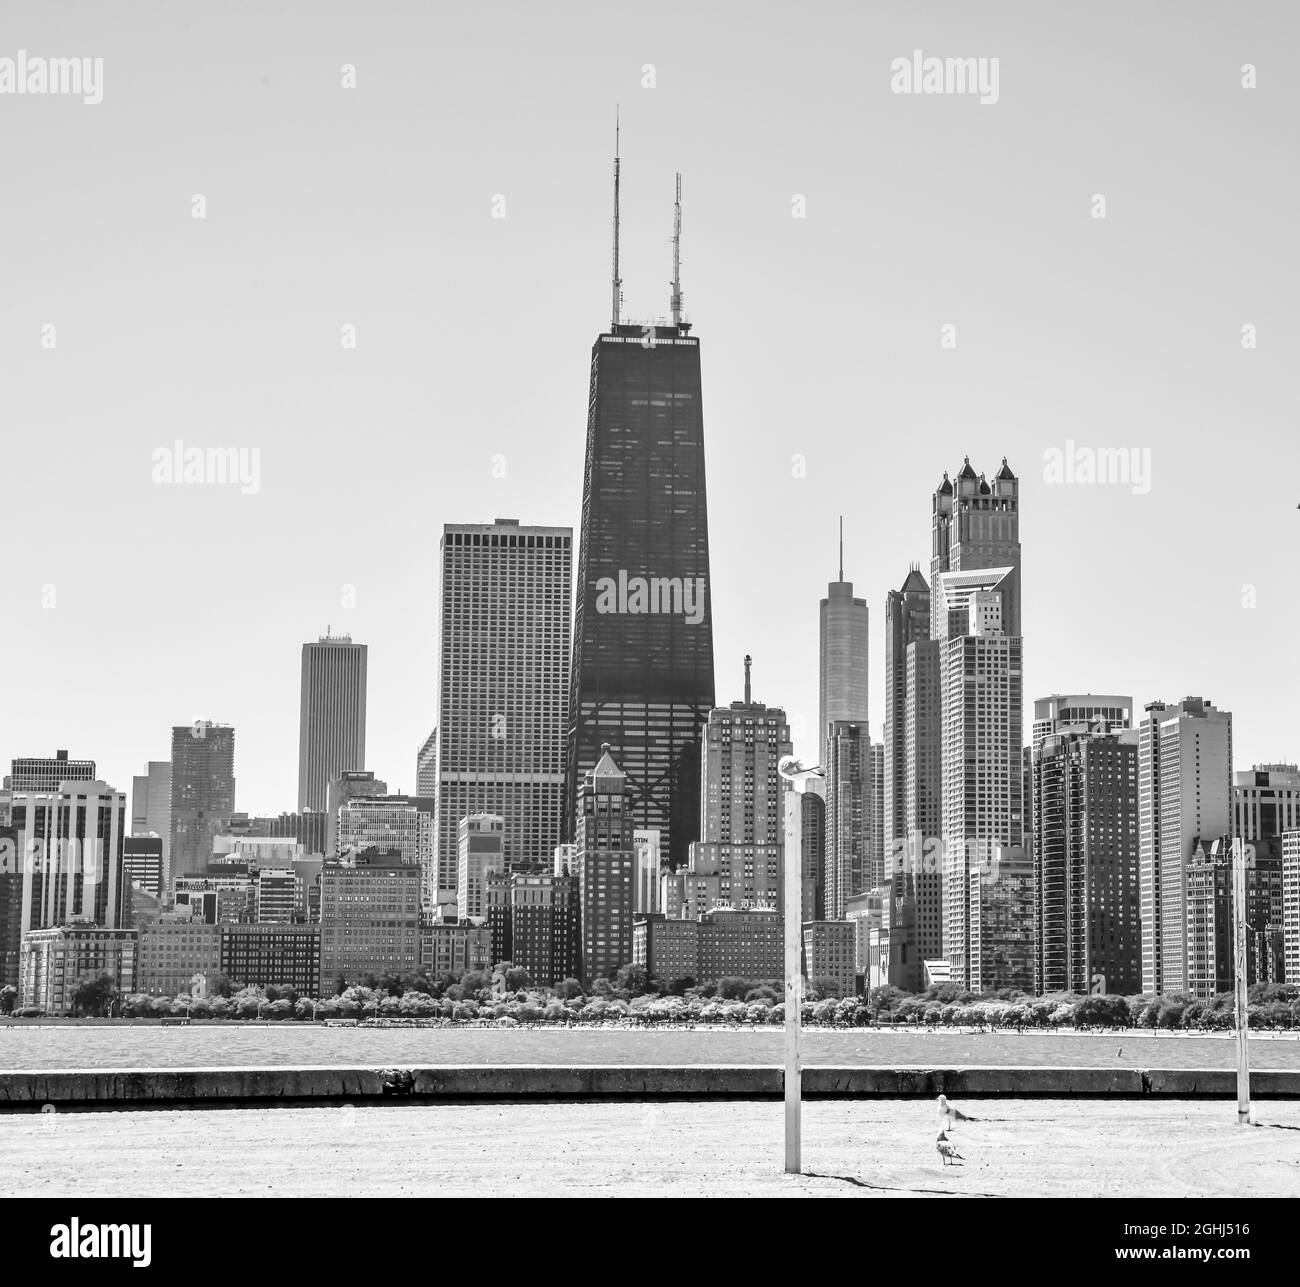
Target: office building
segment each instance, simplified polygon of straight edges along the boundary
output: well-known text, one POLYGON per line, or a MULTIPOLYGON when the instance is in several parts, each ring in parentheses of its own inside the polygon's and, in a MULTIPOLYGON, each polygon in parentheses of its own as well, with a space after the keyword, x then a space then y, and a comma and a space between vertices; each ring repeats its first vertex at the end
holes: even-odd
POLYGON ((449 920, 438 919, 421 922, 419 929, 419 969, 432 981, 451 975, 459 978, 468 972, 489 972, 493 967, 491 930, 481 919, 462 921, 453 918, 449 920))
POLYGON ((307 919, 304 914, 305 900, 302 877, 295 872, 291 866, 282 868, 263 866, 258 869, 254 878, 254 901, 256 921, 262 924, 290 923, 307 919))
POLYGON ((969 870, 967 985, 971 991, 980 992, 1007 988, 1030 992, 1034 989, 1035 961, 1035 896, 1033 862, 1022 846, 994 846, 990 866, 972 863, 969 870))
POLYGON ((325 836, 323 853, 333 858, 339 854, 338 821, 339 811, 353 799, 383 797, 388 795, 388 785, 386 781, 377 779, 372 770, 344 770, 328 784, 325 817, 325 836))
POLYGON ((824 748, 830 723, 843 722, 866 726, 868 722, 869 636, 869 610, 865 599, 853 597, 853 584, 843 579, 843 549, 841 533, 839 579, 828 584, 827 597, 821 600, 819 610, 819 701, 818 746, 824 748))
POLYGON ((105 929, 126 927, 125 879, 123 873, 125 832, 127 825, 125 794, 98 780, 68 780, 54 790, 14 791, 12 813, 18 855, 29 856, 24 865, 21 919, 24 931, 63 926, 74 920, 88 922, 105 929))
POLYGON ((18 987, 20 983, 21 943, 23 928, 23 894, 24 878, 18 832, 10 825, 0 825, 0 988, 8 986, 18 987))
POLYGON ((352 643, 350 636, 327 636, 302 646, 301 671, 298 812, 318 812, 326 810, 328 785, 344 771, 362 769, 365 763, 367 675, 368 645, 352 643))
POLYGON ((56 792, 63 782, 86 781, 96 781, 96 766, 94 761, 71 761, 66 750, 59 749, 53 757, 20 757, 12 760, 10 780, 8 786, 12 794, 36 794, 56 792))
POLYGON ((871 887, 870 828, 873 805, 870 778, 870 744, 866 726, 835 720, 827 728, 825 767, 826 785, 825 837, 826 845, 824 900, 827 920, 843 920, 847 899, 871 887))
POLYGON ((200 720, 191 725, 175 726, 172 732, 170 818, 171 842, 168 850, 165 882, 169 887, 174 873, 194 870, 202 865, 211 851, 211 838, 224 832, 235 809, 234 745, 235 729, 229 725, 200 720))
POLYGON ((205 872, 178 876, 173 880, 175 910, 188 913, 191 919, 214 925, 254 921, 256 902, 255 878, 248 870, 246 864, 221 864, 216 868, 208 868, 205 872))
POLYGON ((109 974, 118 993, 123 994, 135 991, 135 972, 137 937, 136 930, 88 925, 68 925, 60 927, 30 930, 23 936, 21 954, 19 1008, 36 1008, 48 1016, 65 1016, 74 1012, 78 984, 87 975, 109 974))
MULTIPOLYGON (((1078 724, 1066 723, 1047 733, 1032 747, 1035 832, 1032 853, 1036 887, 1036 993, 1067 992, 1090 994, 1099 978, 1104 992, 1131 996, 1142 990, 1139 882, 1138 733, 1125 727, 1107 732, 1108 716, 1086 716, 1078 724)), ((1041 701, 1036 704, 1035 728, 1040 728, 1041 701)))
POLYGON ((784 859, 792 861, 798 856, 801 873, 801 914, 803 920, 823 919, 825 902, 825 850, 826 784, 823 776, 804 779, 800 783, 787 785, 784 791, 784 859))
POLYGON ((581 980, 589 986, 598 978, 613 978, 621 966, 632 961, 632 928, 634 893, 634 812, 627 778, 606 747, 599 761, 588 773, 578 797, 579 817, 574 864, 578 878, 581 980))
POLYGON ((498 815, 479 813, 460 819, 458 828, 457 899, 458 917, 486 917, 486 878, 489 872, 507 873, 504 837, 504 819, 498 815))
POLYGON ((634 923, 632 961, 643 966, 649 975, 667 986, 688 979, 693 983, 714 983, 723 978, 738 978, 759 982, 780 982, 784 972, 782 916, 773 906, 759 906, 741 909, 720 905, 693 919, 670 919, 659 912, 637 917, 634 923))
POLYGON ((1300 829, 1283 832, 1281 840, 1283 899, 1284 973, 1285 981, 1300 982, 1300 829))
POLYGON ((661 879, 661 858, 660 835, 656 829, 637 829, 633 833, 633 842, 635 857, 634 914, 660 911, 661 879))
POLYGON ((522 526, 512 518, 488 524, 446 524, 440 547, 441 567, 439 661, 437 888, 439 900, 456 898, 457 828, 461 818, 480 812, 502 816, 508 868, 543 859, 563 838, 565 724, 569 692, 572 532, 570 528, 522 526))
POLYGON ((1156 701, 1147 705, 1139 729, 1139 887, 1141 927, 1142 991, 1157 993, 1183 992, 1190 986, 1187 962, 1187 864, 1199 841, 1231 834, 1233 823, 1232 794, 1232 716, 1199 697, 1188 697, 1175 706, 1156 701))
POLYGON ((635 324, 622 321, 618 252, 618 163, 616 159, 613 306, 609 331, 598 336, 591 350, 584 481, 567 750, 567 839, 582 827, 577 793, 608 744, 625 774, 632 826, 660 830, 662 850, 672 871, 685 868, 690 842, 699 838, 701 733, 715 702, 712 617, 699 340, 682 317, 680 286, 674 287, 672 324, 635 324))
POLYGON ((376 977, 414 972, 418 964, 421 867, 404 859, 400 853, 370 850, 356 853, 354 865, 326 861, 321 871, 321 942, 319 998, 332 996, 372 975, 376 977))
POLYGON ((125 837, 123 844, 123 877, 128 888, 140 887, 156 897, 161 898, 165 892, 163 882, 165 840, 161 835, 152 834, 148 835, 132 835, 125 837))
POLYGON ((417 866, 424 882, 423 900, 432 906, 437 877, 435 803, 428 798, 391 795, 351 798, 337 811, 337 831, 339 854, 346 856, 370 849, 398 851, 406 863, 417 866))
POLYGON ((134 776, 132 782, 130 836, 159 836, 162 840, 162 872, 169 870, 171 831, 170 811, 171 797, 171 761, 148 761, 144 774, 134 776))

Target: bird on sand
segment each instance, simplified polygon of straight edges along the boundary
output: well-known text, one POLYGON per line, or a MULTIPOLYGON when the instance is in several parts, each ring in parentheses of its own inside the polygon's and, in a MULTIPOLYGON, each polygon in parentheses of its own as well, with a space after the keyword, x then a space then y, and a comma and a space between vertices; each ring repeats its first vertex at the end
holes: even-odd
POLYGON ((964 1161, 964 1159, 947 1139, 945 1132, 941 1130, 938 1134, 936 1141, 936 1148, 943 1160, 943 1166, 948 1166, 951 1160, 964 1161))
POLYGON ((952 1129, 957 1122, 979 1120, 969 1116, 950 1104, 945 1095, 941 1093, 938 1098, 938 1108, 941 1128, 952 1129))

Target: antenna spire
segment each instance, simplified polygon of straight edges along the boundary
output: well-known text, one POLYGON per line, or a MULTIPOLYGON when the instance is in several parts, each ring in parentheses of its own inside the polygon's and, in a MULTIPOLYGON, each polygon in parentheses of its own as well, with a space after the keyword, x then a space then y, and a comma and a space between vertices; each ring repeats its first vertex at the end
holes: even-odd
POLYGON ((839 517, 839 581, 843 583, 843 518, 841 514, 839 517))
POLYGON ((673 327, 678 328, 681 324, 681 313, 682 297, 680 275, 681 202, 681 176, 679 171, 676 175, 676 190, 673 231, 673 268, 672 291, 670 302, 673 327))
POLYGON ((613 259, 612 280, 612 330, 619 326, 621 311, 621 278, 619 274, 620 190, 620 119, 618 106, 616 104, 616 144, 614 165, 613 259))
POLYGON ((747 654, 744 658, 745 679, 744 692, 744 704, 747 706, 751 704, 751 673, 752 657, 747 654))

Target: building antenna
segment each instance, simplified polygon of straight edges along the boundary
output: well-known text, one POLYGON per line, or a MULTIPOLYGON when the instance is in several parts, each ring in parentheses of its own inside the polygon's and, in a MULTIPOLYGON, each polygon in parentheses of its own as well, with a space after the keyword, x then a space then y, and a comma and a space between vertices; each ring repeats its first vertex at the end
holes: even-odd
POLYGON ((745 676, 744 693, 744 702, 746 706, 751 705, 751 674, 752 656, 747 654, 744 659, 745 676))
POLYGON ((612 330, 618 328, 621 312, 621 290, 622 282, 619 273, 620 191, 620 120, 618 107, 616 104, 616 146, 614 164, 613 260, 612 281, 612 330))
POLYGON ((678 329, 681 324, 682 297, 680 275, 681 202, 681 176, 679 171, 676 175, 676 192, 673 229, 673 266, 672 293, 670 299, 673 326, 678 329))
POLYGON ((839 581, 843 583, 843 518, 841 514, 839 517, 839 581))

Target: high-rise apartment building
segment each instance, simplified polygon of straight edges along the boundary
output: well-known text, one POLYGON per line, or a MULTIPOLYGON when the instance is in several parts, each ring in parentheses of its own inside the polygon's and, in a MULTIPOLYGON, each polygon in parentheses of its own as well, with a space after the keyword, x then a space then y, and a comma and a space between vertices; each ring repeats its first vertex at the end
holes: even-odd
POLYGON ((660 831, 664 853, 674 871, 685 866, 690 842, 699 837, 702 730, 715 703, 712 616, 699 341, 684 321, 667 326, 620 323, 616 310, 609 330, 592 347, 567 752, 569 831, 576 837, 578 789, 608 743, 626 775, 633 826, 660 831))
POLYGON ((1293 764, 1258 764, 1236 773, 1233 791, 1234 835, 1251 844, 1255 857, 1254 875, 1275 890, 1275 899, 1266 912, 1261 910, 1257 925, 1247 926, 1252 948, 1251 963, 1262 981, 1300 982, 1300 972, 1291 972, 1285 964, 1285 886, 1283 872, 1283 836, 1288 832, 1300 828, 1300 767, 1293 764))
POLYGON ((1300 829, 1283 832, 1281 840, 1283 901, 1284 975, 1286 981, 1300 981, 1300 829))
POLYGON ((1114 732, 1134 728, 1133 717, 1134 704, 1131 696, 1086 694, 1076 695, 1054 694, 1048 697, 1035 700, 1031 742, 1031 749, 1036 750, 1048 736, 1068 731, 1085 732, 1097 730, 1114 732))
POLYGON ((301 676, 298 812, 319 812, 326 809, 329 783, 346 770, 360 770, 365 764, 367 673, 368 645, 354 644, 349 636, 326 636, 302 645, 301 676))
POLYGON ((824 900, 827 920, 843 921, 847 899, 870 888, 872 872, 868 854, 870 841, 870 822, 873 805, 870 779, 870 741, 865 725, 844 721, 833 721, 827 725, 824 765, 826 781, 825 841, 826 845, 824 900))
POLYGON ((612 978, 621 966, 632 961, 632 931, 634 892, 634 813, 630 805, 631 790, 628 779, 605 746, 599 761, 588 773, 578 797, 579 823, 575 842, 578 846, 574 861, 578 885, 582 980, 589 985, 597 978, 612 978))
POLYGON ((1082 722, 1046 734, 1033 749, 1034 828, 1033 860, 1036 894, 1036 992, 1090 993, 1099 975, 1105 992, 1129 995, 1141 992, 1141 925, 1139 907, 1138 732, 1131 729, 1088 731, 1092 716, 1082 716, 1082 722))
POLYGON ((799 861, 801 876, 801 921, 824 919, 825 896, 826 784, 824 776, 806 778, 797 784, 788 785, 784 793, 784 861, 799 861))
POLYGON ((655 912, 660 910, 661 886, 661 853, 660 836, 658 830, 636 828, 633 833, 635 866, 634 914, 655 912))
POLYGON ((160 835, 130 835, 125 838, 123 850, 123 878, 127 888, 142 888, 155 898, 162 899, 164 892, 163 878, 164 866, 164 840, 160 835))
POLYGON ((1142 991, 1168 994, 1189 988, 1188 956, 1187 863, 1198 845, 1232 833, 1232 716, 1199 697, 1188 697, 1175 706, 1156 701, 1147 705, 1139 729, 1139 883, 1142 930, 1142 991))
POLYGON ((325 820, 324 854, 333 857, 339 853, 338 820, 339 811, 352 799, 384 797, 389 793, 387 781, 377 779, 372 770, 344 770, 328 784, 325 820))
POLYGON ((206 861, 212 838, 224 831, 235 809, 234 747, 235 731, 232 726, 199 719, 193 725, 173 726, 171 759, 170 818, 171 839, 165 876, 168 888, 176 873, 200 869, 206 861))
MULTIPOLYGON (((909 720, 914 714, 908 700, 909 649, 930 640, 930 589, 918 568, 912 567, 900 589, 887 592, 885 608, 885 698, 883 784, 886 852, 892 843, 908 836, 917 824, 908 822, 905 808, 906 788, 908 776, 907 735, 909 720)), ((933 753, 920 775, 923 791, 927 785, 938 803, 938 733, 937 681, 933 686, 935 700, 931 714, 933 753), (932 780, 925 782, 927 768, 932 780)))
POLYGON ((441 566, 439 666, 437 887, 439 901, 455 899, 459 820, 477 812, 502 816, 508 867, 542 860, 560 842, 564 802, 564 737, 569 690, 572 533, 570 528, 522 526, 515 519, 499 519, 491 524, 447 524, 440 545, 441 566))
POLYGON ((570 977, 577 977, 579 943, 579 894, 577 877, 563 875, 523 875, 515 874, 510 883, 511 959, 515 965, 526 970, 536 984, 550 988, 570 977))
POLYGON ((435 802, 427 798, 391 795, 370 797, 358 796, 350 798, 337 812, 338 847, 340 855, 357 854, 369 849, 399 853, 404 862, 418 867, 423 881, 423 902, 432 905, 435 875, 435 802))
POLYGON ((788 724, 784 710, 751 700, 750 657, 746 657, 744 700, 710 712, 704 735, 700 831, 701 839, 690 844, 686 889, 691 916, 703 915, 716 901, 743 906, 759 903, 780 908, 782 904, 785 790, 777 764, 792 751, 788 724))
POLYGON ((507 869, 504 840, 504 819, 498 815, 480 813, 461 818, 458 828, 457 906, 459 919, 486 916, 485 883, 488 872, 506 873, 507 869))
MULTIPOLYGON (((965 987, 970 984, 971 924, 970 900, 978 889, 978 875, 990 875, 998 861, 1006 864, 1012 850, 1023 850, 1023 711, 1021 639, 1006 632, 1003 608, 1003 591, 1013 584, 1013 569, 1005 567, 940 573, 935 591, 939 629, 942 730, 943 942, 952 982, 965 987)), ((978 947, 987 977, 991 961, 1014 961, 1024 931, 1033 943, 1033 902, 1030 898, 1027 925, 1010 930, 1000 918, 983 917, 986 933, 990 924, 1013 933, 1005 954, 986 940, 978 947)), ((999 905, 1010 916, 1020 907, 1014 900, 999 905)))

